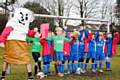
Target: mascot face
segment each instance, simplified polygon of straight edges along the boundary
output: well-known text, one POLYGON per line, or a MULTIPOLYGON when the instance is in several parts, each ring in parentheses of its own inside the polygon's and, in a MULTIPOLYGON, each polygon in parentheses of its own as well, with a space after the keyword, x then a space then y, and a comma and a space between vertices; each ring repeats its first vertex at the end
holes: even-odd
POLYGON ((25 8, 16 8, 14 13, 14 17, 12 18, 16 18, 14 19, 18 20, 19 23, 23 25, 25 25, 27 23, 33 22, 34 18, 34 16, 33 12, 25 8))

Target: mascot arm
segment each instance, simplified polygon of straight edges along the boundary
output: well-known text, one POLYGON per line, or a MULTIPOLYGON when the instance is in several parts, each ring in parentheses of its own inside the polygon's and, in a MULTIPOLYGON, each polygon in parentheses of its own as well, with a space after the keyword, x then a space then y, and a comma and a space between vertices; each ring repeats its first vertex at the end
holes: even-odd
POLYGON ((13 29, 11 26, 6 26, 8 27, 5 27, 1 35, 0 36, 0 42, 5 42, 6 38, 8 37, 10 33, 13 29))

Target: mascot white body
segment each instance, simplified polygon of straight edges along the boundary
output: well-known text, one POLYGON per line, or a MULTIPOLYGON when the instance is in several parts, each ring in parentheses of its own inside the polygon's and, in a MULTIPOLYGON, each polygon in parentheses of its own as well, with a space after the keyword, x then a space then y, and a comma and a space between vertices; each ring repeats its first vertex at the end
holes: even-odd
POLYGON ((19 8, 15 10, 13 18, 10 19, 7 24, 6 27, 9 26, 10 26, 14 29, 13 30, 8 37, 7 40, 13 40, 14 39, 21 40, 25 41, 26 36, 26 32, 27 34, 28 32, 30 21, 31 23, 34 19, 33 14, 30 10, 23 8, 19 8))
MULTIPOLYGON (((14 16, 10 19, 9 20, 6 25, 5 28, 0 36, 0 44, 2 44, 4 43, 5 45, 3 57, 3 62, 4 60, 3 67, 3 72, 5 72, 8 64, 26 64, 27 66, 28 72, 31 72, 31 67, 29 63, 30 59, 29 60, 29 55, 28 46, 26 42, 26 36, 28 32, 29 28, 30 21, 31 23, 34 19, 34 17, 33 12, 25 8, 16 8, 14 12, 14 16)), ((2 46, 4 45, 0 45, 2 46)))

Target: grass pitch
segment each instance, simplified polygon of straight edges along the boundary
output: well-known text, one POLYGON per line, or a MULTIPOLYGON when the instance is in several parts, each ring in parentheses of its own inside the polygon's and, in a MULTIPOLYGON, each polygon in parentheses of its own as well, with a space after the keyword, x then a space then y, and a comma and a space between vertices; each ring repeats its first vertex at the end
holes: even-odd
MULTIPOLYGON (((106 72, 106 70, 103 74, 99 74, 95 73, 97 74, 93 74, 89 72, 88 71, 88 75, 81 75, 83 76, 79 75, 71 75, 73 74, 69 75, 66 75, 62 78, 57 77, 56 75, 52 76, 49 76, 43 79, 44 80, 120 80, 120 46, 119 44, 117 48, 118 52, 117 50, 117 55, 112 58, 112 67, 111 65, 112 71, 110 72, 106 72)), ((11 65, 11 74, 6 76, 6 80, 27 80, 27 78, 26 67, 23 65, 11 65)), ((2 59, 3 49, 0 48, 0 77, 1 75, 2 67, 3 57, 2 59)), ((33 64, 34 64, 33 60, 31 56, 31 54, 30 54, 32 66, 32 70, 34 66, 33 64)), ((54 66, 52 62, 51 67, 51 71, 54 71, 54 66)), ((105 69, 105 65, 104 63, 104 67, 105 69)), ((89 64, 89 68, 90 70, 90 66, 89 64)))

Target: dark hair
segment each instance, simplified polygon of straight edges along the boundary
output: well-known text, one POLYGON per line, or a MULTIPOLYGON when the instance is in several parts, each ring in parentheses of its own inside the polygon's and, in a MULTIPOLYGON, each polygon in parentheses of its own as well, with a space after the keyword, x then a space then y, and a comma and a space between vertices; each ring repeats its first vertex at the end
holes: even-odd
POLYGON ((77 26, 84 26, 84 24, 80 24, 77 26))

